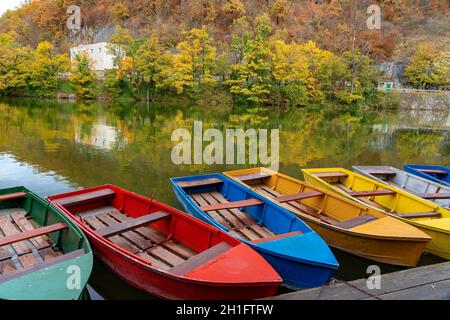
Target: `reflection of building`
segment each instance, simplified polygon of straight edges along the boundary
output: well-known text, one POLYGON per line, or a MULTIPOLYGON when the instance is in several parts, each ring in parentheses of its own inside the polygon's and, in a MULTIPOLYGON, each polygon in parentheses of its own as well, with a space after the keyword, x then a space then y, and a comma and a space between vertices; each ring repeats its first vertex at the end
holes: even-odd
POLYGON ((104 119, 99 119, 97 123, 93 124, 89 134, 83 134, 80 127, 75 132, 75 138, 74 138, 77 143, 80 143, 93 146, 97 148, 109 150, 118 149, 125 147, 128 143, 128 139, 122 136, 119 131, 115 127, 107 125, 104 119))
POLYGON ((113 56, 109 53, 108 48, 108 43, 104 42, 97 43, 85 45, 81 45, 74 47, 70 49, 70 55, 72 62, 76 57, 76 56, 82 53, 86 53, 92 61, 93 65, 93 70, 100 74, 104 73, 105 70, 114 68, 115 67, 113 59, 113 56))

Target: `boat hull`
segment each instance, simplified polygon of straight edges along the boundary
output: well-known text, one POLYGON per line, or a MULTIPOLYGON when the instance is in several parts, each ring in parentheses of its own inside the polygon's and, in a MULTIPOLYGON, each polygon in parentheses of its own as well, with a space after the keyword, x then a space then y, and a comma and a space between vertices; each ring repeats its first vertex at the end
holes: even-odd
POLYGON ((351 254, 370 260, 386 264, 409 267, 415 267, 418 263, 427 245, 426 241, 405 240, 403 241, 365 237, 361 235, 357 235, 349 233, 344 233, 331 229, 324 225, 306 219, 302 217, 304 221, 314 230, 332 247, 351 254), (405 252, 409 253, 406 256, 405 252))
MULTIPOLYGON (((311 288, 323 285, 327 283, 335 271, 337 267, 324 266, 307 263, 293 259, 287 256, 280 256, 248 241, 240 239, 255 250, 264 257, 281 276, 283 280, 284 285, 293 289, 298 289, 311 288)), ((198 209, 187 197, 185 193, 181 191, 181 188, 177 187, 175 182, 172 181, 173 186, 176 197, 186 212, 197 218, 202 220, 226 232, 228 231, 220 224, 198 209)))
POLYGON ((448 260, 450 260, 450 211, 406 192, 378 182, 377 181, 341 168, 329 168, 325 169, 312 169, 302 170, 307 181, 322 188, 333 191, 357 202, 368 206, 373 209, 412 225, 425 233, 431 238, 426 247, 426 251, 432 254, 448 260), (371 184, 381 184, 384 188, 396 191, 403 197, 404 201, 396 200, 396 204, 400 203, 404 204, 401 213, 414 212, 436 211, 442 214, 443 219, 435 219, 419 218, 414 220, 403 218, 389 211, 391 201, 379 201, 384 207, 380 207, 368 204, 359 199, 353 197, 344 191, 319 178, 314 176, 314 172, 326 172, 341 171, 349 175, 353 174, 359 177, 357 178, 363 180, 366 187, 371 184), (407 201, 410 197, 410 202, 407 201))
POLYGON ((92 235, 88 235, 90 241, 94 251, 96 258, 103 262, 108 268, 124 281, 130 285, 160 298, 175 300, 241 300, 254 299, 276 295, 279 285, 274 283, 274 286, 262 285, 239 284, 233 285, 218 285, 202 283, 193 283, 187 280, 185 282, 179 279, 170 277, 163 273, 150 268, 146 265, 115 251, 102 241, 92 235))

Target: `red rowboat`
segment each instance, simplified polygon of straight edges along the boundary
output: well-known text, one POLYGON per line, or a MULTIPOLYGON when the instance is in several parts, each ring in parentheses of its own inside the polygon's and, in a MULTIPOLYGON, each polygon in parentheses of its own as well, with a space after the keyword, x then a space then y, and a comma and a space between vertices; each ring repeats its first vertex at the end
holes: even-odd
POLYGON ((253 299, 275 295, 282 281, 277 272, 253 249, 221 231, 201 221, 167 205, 111 185, 106 185, 49 197, 49 201, 78 224, 88 237, 95 255, 123 280, 136 287, 157 296, 168 299, 253 299))

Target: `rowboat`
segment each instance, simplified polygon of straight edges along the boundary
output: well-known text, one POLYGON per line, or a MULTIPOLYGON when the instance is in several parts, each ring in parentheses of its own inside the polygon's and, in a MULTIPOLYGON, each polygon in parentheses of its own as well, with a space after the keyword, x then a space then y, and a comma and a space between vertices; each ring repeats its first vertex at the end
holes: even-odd
POLYGON ((45 200, 23 187, 17 187, 0 190, 0 299, 17 300, 71 300, 80 298, 90 276, 93 265, 93 255, 87 239, 75 224, 49 205, 45 200))
POLYGON ((402 220, 417 227, 429 235, 432 239, 427 246, 427 251, 443 258, 450 260, 450 211, 435 204, 404 191, 342 168, 323 168, 321 169, 303 169, 305 179, 313 184, 336 192, 360 203, 368 205, 380 212, 385 213, 402 220))
POLYGON ((177 178, 172 178, 171 182, 177 197, 187 212, 226 232, 249 245, 262 255, 277 271, 281 276, 286 286, 294 288, 306 288, 320 286, 328 282, 333 273, 338 267, 338 263, 329 248, 320 236, 289 211, 270 201, 221 174, 207 174, 177 178))
POLYGON ((450 168, 442 166, 420 165, 416 165, 408 164, 403 166, 405 171, 415 175, 432 181, 436 183, 442 184, 446 186, 450 186, 450 168))
POLYGON ((269 199, 278 203, 295 214, 306 223, 324 239, 328 245, 346 252, 374 261, 388 264, 404 266, 416 266, 430 238, 425 233, 410 225, 364 205, 355 202, 347 198, 266 168, 253 168, 242 170, 224 172, 225 175, 241 183, 269 199))
POLYGON ((137 288, 162 298, 169 299, 209 300, 216 299, 253 299, 274 295, 283 281, 276 271, 254 250, 223 232, 170 206, 111 185, 105 185, 50 197, 50 201, 60 210, 77 223, 89 238, 96 257, 118 276, 128 283, 137 288))
POLYGON ((392 186, 398 188, 400 188, 421 198, 432 202, 445 208, 450 208, 450 187, 448 187, 430 180, 426 179, 420 177, 396 168, 387 166, 353 166, 352 169, 356 172, 378 181, 392 186))

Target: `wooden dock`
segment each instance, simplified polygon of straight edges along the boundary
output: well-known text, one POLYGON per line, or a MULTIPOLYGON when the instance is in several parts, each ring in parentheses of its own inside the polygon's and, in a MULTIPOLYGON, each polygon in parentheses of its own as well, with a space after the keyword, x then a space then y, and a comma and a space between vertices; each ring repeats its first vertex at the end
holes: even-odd
POLYGON ((387 274, 381 275, 380 289, 368 289, 366 278, 348 282, 342 282, 318 288, 303 290, 276 296, 268 299, 283 300, 450 300, 450 262, 447 262, 438 264, 415 268, 387 274))

